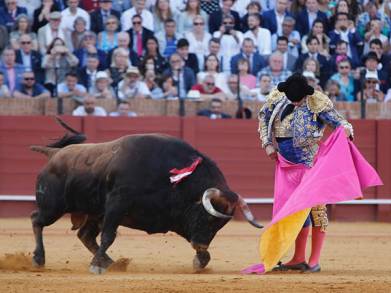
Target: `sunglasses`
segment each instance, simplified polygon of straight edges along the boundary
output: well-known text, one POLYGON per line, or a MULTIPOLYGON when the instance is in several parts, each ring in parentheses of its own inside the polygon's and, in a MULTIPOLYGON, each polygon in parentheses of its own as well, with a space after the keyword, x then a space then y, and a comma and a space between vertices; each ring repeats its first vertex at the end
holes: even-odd
POLYGON ((31 44, 31 41, 21 41, 21 43, 22 45, 27 44, 31 44))
POLYGON ((133 25, 140 24, 141 24, 141 21, 136 21, 132 22, 133 25))
POLYGON ((366 83, 371 84, 377 84, 377 81, 375 80, 366 80, 366 83))
POLYGON ((212 82, 206 82, 206 85, 210 86, 214 86, 216 84, 212 82))
POLYGON ((339 69, 350 69, 350 67, 348 66, 339 66, 339 69))
POLYGON ((199 23, 194 23, 195 26, 201 26, 205 24, 202 22, 197 22, 199 23))
POLYGON ((223 22, 224 25, 232 25, 234 23, 232 22, 223 22))
POLYGON ((27 77, 23 79, 26 81, 33 81, 36 79, 33 77, 27 77))

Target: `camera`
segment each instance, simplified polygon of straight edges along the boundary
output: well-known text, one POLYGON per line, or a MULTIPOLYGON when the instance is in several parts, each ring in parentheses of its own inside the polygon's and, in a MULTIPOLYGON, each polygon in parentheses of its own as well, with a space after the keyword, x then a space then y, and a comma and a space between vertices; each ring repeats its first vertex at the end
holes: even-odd
POLYGON ((227 34, 230 34, 232 29, 233 29, 233 26, 229 25, 225 25, 224 29, 225 27, 225 32, 223 33, 227 34))

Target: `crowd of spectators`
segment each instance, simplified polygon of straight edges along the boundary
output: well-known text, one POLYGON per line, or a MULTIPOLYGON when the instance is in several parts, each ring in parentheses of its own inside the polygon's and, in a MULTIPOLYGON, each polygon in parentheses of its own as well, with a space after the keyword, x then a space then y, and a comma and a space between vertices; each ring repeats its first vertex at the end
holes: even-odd
POLYGON ((324 91, 335 101, 353 102, 363 98, 370 102, 391 101, 391 57, 390 53, 391 12, 391 0, 174 0, 0 0, 0 98, 16 98, 58 97, 75 100, 79 106, 74 110, 74 115, 107 115, 106 110, 95 107, 91 110, 97 99, 116 99, 119 108, 112 116, 134 116, 127 102, 131 99, 213 99, 214 107, 220 101, 238 99, 264 101, 270 90, 294 72, 301 72, 316 89, 324 91))

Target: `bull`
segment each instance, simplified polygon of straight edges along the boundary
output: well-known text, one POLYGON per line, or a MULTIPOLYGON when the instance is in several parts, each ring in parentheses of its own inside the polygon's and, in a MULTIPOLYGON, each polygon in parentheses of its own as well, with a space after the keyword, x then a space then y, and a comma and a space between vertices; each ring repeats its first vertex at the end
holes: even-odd
POLYGON ((101 274, 114 262, 106 253, 115 239, 118 225, 145 231, 150 234, 172 231, 186 239, 196 251, 193 261, 194 270, 199 271, 206 267, 210 260, 208 248, 215 235, 233 216, 235 208, 239 208, 250 223, 256 227, 263 228, 255 220, 248 206, 238 194, 230 190, 222 173, 214 162, 182 140, 167 135, 157 134, 128 135, 109 142, 84 144, 85 135, 73 129, 57 117, 58 122, 68 131, 62 138, 46 146, 31 146, 31 150, 45 154, 48 158, 48 163, 36 178, 36 197, 37 209, 31 215, 32 224, 36 245, 33 255, 33 266, 45 266, 45 254, 43 240, 43 228, 52 224, 66 213, 71 213, 72 229, 78 231, 77 236, 88 250, 94 255, 90 265, 90 272, 101 274), (187 167, 196 158, 201 158, 202 162, 197 167, 192 174, 177 184, 172 184, 169 179, 171 169, 187 167), (101 232, 101 240, 99 246, 96 239, 101 232))

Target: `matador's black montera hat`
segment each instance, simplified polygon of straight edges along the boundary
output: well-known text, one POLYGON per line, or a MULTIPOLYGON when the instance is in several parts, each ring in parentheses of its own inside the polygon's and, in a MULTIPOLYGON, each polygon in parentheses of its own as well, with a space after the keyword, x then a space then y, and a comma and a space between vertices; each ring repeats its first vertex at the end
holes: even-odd
POLYGON ((305 96, 314 94, 314 88, 309 85, 308 85, 307 81, 305 77, 299 73, 295 73, 289 77, 285 82, 280 82, 277 87, 277 88, 280 92, 284 92, 288 99, 293 102, 298 102, 302 100, 305 96))

